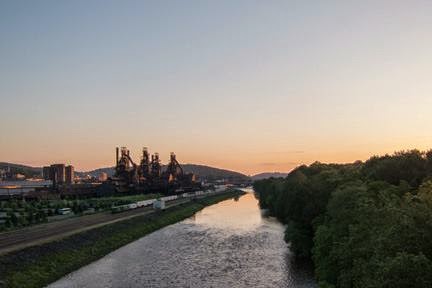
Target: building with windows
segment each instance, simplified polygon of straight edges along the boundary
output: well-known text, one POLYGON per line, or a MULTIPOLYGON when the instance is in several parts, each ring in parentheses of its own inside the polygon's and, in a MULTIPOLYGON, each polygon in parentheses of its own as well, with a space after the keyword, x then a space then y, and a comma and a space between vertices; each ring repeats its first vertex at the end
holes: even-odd
POLYGON ((66 166, 65 164, 51 164, 53 165, 43 167, 43 178, 46 180, 51 180, 55 188, 57 185, 68 184, 73 184, 74 182, 74 167, 71 165, 66 166))
POLYGON ((50 166, 52 175, 51 173, 52 178, 51 179, 53 182, 54 186, 58 185, 59 184, 64 184, 65 182, 65 164, 54 164, 50 166))
POLYGON ((74 167, 71 165, 65 167, 65 183, 68 184, 73 184, 74 182, 74 167))

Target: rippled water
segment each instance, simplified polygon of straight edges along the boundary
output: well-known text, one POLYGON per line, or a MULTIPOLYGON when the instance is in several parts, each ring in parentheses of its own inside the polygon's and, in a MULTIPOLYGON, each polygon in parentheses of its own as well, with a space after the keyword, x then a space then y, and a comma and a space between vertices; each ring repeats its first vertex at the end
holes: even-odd
POLYGON ((291 262, 291 256, 283 237, 283 226, 276 221, 262 216, 257 201, 251 192, 235 200, 227 200, 206 208, 190 218, 157 231, 117 250, 99 260, 68 275, 48 287, 61 287, 220 287, 316 287, 311 272, 298 267, 291 262))

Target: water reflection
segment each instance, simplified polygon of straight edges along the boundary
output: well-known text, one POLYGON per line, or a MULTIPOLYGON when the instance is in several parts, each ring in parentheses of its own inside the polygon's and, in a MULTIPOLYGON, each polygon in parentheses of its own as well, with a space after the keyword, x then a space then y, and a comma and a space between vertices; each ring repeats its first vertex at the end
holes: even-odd
POLYGON ((258 226, 262 225, 262 219, 260 211, 257 207, 258 203, 252 193, 249 193, 241 197, 241 201, 233 199, 221 202, 221 203, 206 208, 199 212, 192 218, 185 220, 186 223, 191 223, 208 228, 224 230, 229 233, 243 233, 257 229, 258 226))
POLYGON ((291 263, 292 258, 283 239, 283 226, 273 219, 262 217, 256 200, 253 194, 249 193, 237 200, 228 200, 206 208, 193 217, 155 232, 117 250, 103 258, 63 278, 48 287, 316 287, 309 271, 300 269, 291 263))

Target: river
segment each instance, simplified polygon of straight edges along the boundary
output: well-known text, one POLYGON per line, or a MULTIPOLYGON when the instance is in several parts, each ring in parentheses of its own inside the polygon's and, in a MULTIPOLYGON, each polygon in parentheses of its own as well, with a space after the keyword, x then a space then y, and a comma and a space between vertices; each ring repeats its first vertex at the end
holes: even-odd
POLYGON ((129 287, 133 288, 144 287, 288 287, 316 287, 311 271, 292 262, 292 256, 283 239, 284 227, 274 219, 263 216, 253 193, 249 191, 238 199, 227 200, 205 208, 190 218, 176 224, 168 226, 131 243, 84 267, 68 275, 48 286, 49 288, 80 287, 129 287))

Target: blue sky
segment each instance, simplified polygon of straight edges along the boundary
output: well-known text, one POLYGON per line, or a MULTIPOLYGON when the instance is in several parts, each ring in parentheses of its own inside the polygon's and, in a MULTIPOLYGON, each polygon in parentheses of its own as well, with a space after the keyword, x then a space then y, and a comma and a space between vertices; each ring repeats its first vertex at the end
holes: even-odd
POLYGON ((161 153, 165 161, 170 151, 176 151, 180 161, 213 165, 251 173, 269 170, 288 171, 296 165, 313 161, 340 162, 364 159, 373 154, 413 148, 430 149, 432 73, 432 2, 427 1, 0 1, 0 111, 1 117, 0 160, 40 165, 56 162, 68 162, 83 170, 112 164, 113 150, 116 145, 129 146, 137 159, 141 145, 161 153))

